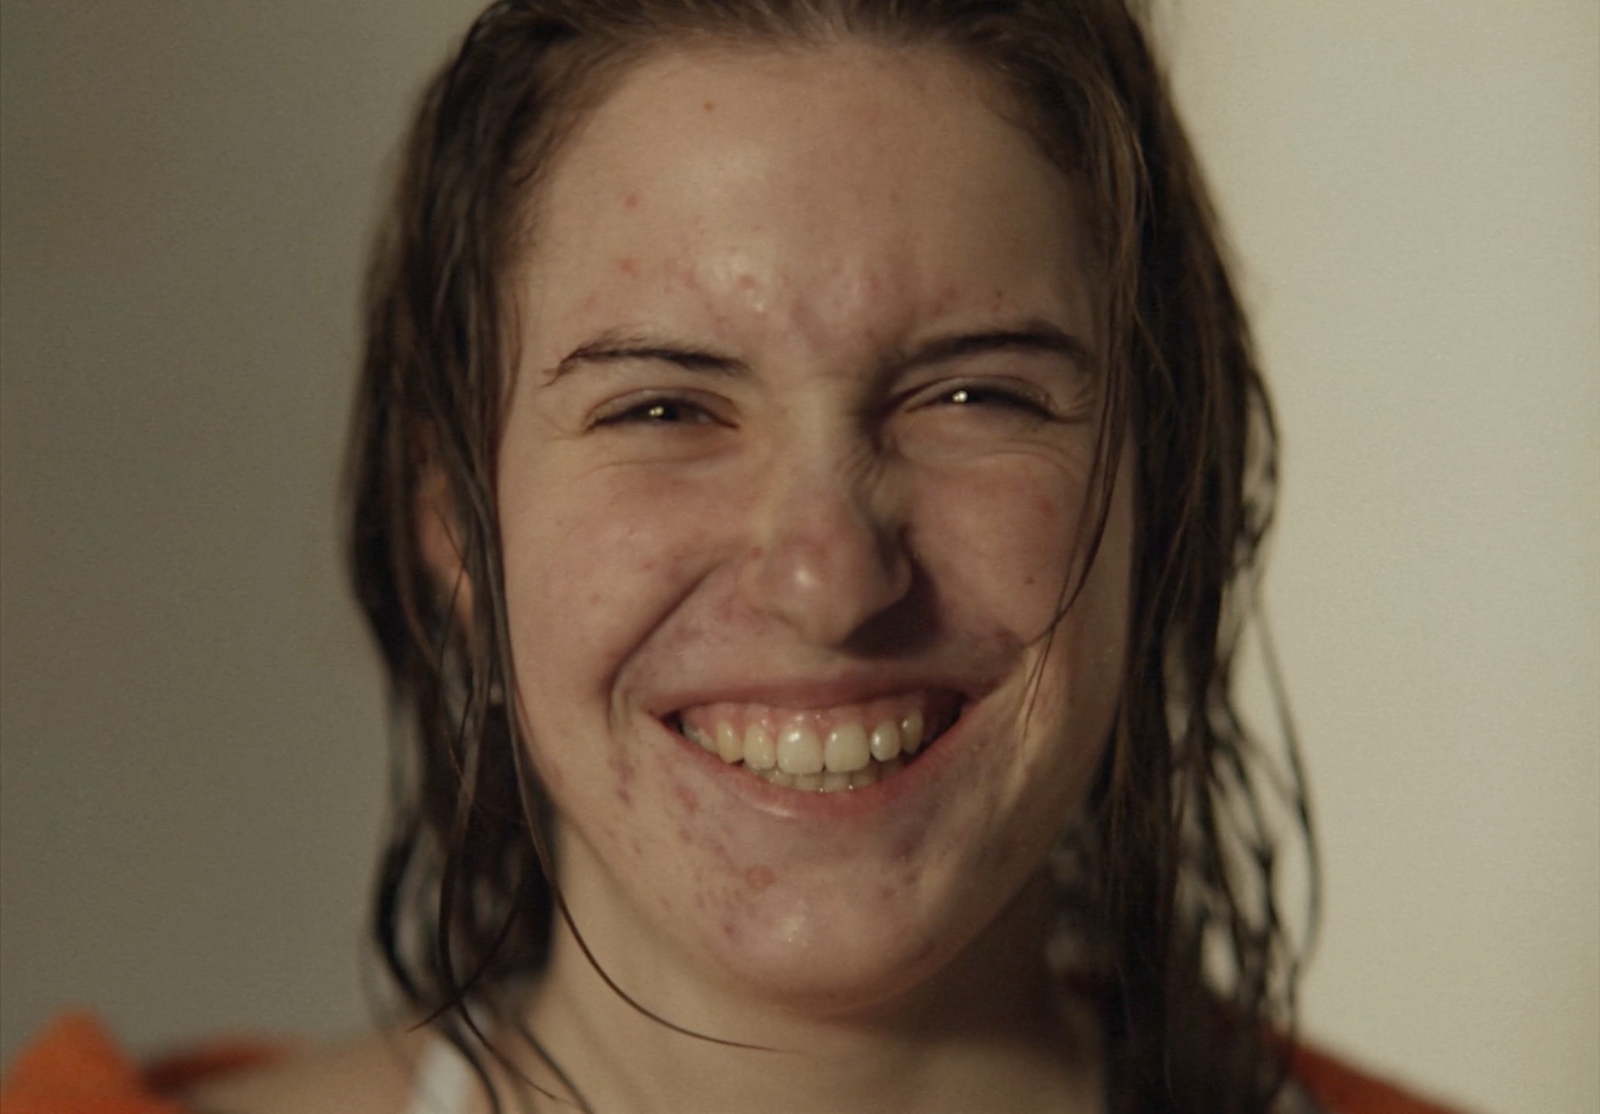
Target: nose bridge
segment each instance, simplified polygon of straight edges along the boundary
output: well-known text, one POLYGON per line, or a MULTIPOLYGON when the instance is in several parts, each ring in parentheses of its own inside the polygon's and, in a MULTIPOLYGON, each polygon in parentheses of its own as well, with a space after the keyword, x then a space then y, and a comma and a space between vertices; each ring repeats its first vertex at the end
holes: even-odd
POLYGON ((807 643, 839 645, 872 619, 902 599, 910 588, 911 570, 891 469, 875 450, 866 431, 836 422, 790 422, 770 453, 752 525, 753 535, 741 581, 747 605, 792 627, 807 643))

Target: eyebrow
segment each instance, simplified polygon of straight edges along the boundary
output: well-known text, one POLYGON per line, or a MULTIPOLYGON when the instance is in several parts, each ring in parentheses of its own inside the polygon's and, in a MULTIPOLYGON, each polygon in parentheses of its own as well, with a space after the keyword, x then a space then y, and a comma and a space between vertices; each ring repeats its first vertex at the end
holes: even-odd
POLYGON ((1094 373, 1097 361, 1088 343, 1046 320, 1030 320, 1013 328, 936 337, 889 361, 889 370, 896 373, 991 352, 1013 350, 1037 352, 1062 356, 1086 373, 1094 373))
POLYGON ((658 361, 674 364, 689 370, 725 376, 747 375, 751 369, 742 361, 692 346, 637 334, 608 330, 595 339, 582 345, 563 358, 547 375, 547 384, 557 381, 586 365, 638 361, 658 361))
MULTIPOLYGON (((1029 320, 1011 328, 935 337, 904 351, 890 354, 882 369, 888 376, 986 353, 1010 350, 1040 352, 1064 357, 1081 371, 1093 374, 1097 362, 1087 343, 1046 320, 1029 320)), ((719 376, 747 376, 751 369, 745 361, 700 348, 634 333, 608 331, 570 352, 547 374, 548 385, 587 365, 639 361, 661 361, 693 371, 719 376)))

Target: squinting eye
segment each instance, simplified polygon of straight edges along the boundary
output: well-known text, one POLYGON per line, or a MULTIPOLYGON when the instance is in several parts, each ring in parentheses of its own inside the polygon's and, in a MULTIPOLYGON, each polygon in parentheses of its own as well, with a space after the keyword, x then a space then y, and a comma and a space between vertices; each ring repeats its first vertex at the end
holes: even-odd
POLYGON ((980 386, 964 386, 947 392, 934 400, 934 405, 959 406, 992 406, 1009 408, 1040 417, 1053 417, 1049 408, 1041 402, 1018 393, 997 388, 980 386))
POLYGON ((715 419, 701 407, 681 399, 657 398, 638 403, 612 414, 604 415, 594 423, 598 426, 610 426, 628 424, 661 425, 695 425, 712 423, 715 419))

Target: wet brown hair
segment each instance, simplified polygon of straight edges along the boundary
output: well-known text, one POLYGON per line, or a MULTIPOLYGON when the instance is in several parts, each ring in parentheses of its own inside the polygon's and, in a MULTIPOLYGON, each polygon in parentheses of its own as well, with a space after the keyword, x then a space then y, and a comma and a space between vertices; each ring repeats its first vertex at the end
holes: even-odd
POLYGON ((1063 838, 1059 904, 1087 954, 1104 1021, 1111 1108, 1121 1111, 1263 1111, 1284 1080, 1283 1046, 1267 1032, 1292 1028, 1296 957, 1275 896, 1278 839, 1268 806, 1281 803, 1309 849, 1310 825, 1291 736, 1288 769, 1276 772, 1260 753, 1233 705, 1231 668, 1273 508, 1277 439, 1207 193, 1139 14, 1116 0, 505 0, 485 11, 423 97, 369 273, 365 356, 351 439, 349 556, 356 591, 387 665, 397 730, 392 828, 380 869, 373 923, 377 945, 403 1000, 468 1051, 481 1016, 503 1034, 517 1032, 507 986, 544 966, 561 900, 548 875, 551 811, 519 741, 499 553, 495 464, 510 374, 504 275, 535 243, 525 216, 544 169, 568 132, 639 58, 675 44, 708 41, 803 47, 851 38, 952 51, 999 81, 1042 152, 1080 188, 1104 290, 1101 337, 1108 381, 1102 420, 1100 492, 1108 492, 1123 431, 1134 439, 1136 526, 1130 641, 1118 720, 1086 819, 1063 838), (463 582, 442 593, 419 548, 428 503, 450 507, 463 582))

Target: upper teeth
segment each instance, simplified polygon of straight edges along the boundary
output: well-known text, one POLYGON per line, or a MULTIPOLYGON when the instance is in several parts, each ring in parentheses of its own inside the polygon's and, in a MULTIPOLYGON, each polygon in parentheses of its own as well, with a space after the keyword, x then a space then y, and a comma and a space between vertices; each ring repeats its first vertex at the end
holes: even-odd
POLYGON ((803 788, 838 789, 868 785, 902 764, 902 756, 915 755, 926 739, 928 718, 918 700, 879 701, 851 712, 819 713, 780 713, 764 707, 725 705, 705 706, 681 713, 683 734, 730 764, 739 762, 770 779, 803 788))

